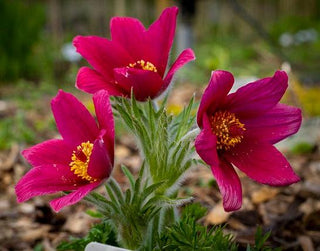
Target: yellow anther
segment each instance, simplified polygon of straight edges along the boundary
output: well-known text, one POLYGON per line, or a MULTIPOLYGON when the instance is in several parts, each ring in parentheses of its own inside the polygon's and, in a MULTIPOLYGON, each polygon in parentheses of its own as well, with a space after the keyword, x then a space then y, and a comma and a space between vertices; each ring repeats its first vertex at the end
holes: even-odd
POLYGON ((244 131, 246 130, 243 123, 240 122, 238 118, 236 118, 235 114, 228 111, 216 111, 210 118, 210 123, 212 131, 216 135, 217 139, 217 150, 228 150, 236 145, 242 141, 244 131))
POLYGON ((129 67, 134 68, 146 70, 150 71, 157 72, 157 69, 151 62, 142 60, 138 60, 138 61, 134 63, 130 63, 129 66, 129 67))
POLYGON ((93 144, 88 141, 81 143, 73 153, 71 157, 71 161, 69 165, 71 167, 71 171, 72 171, 79 177, 90 182, 93 182, 98 180, 90 176, 87 172, 88 167, 93 147, 93 144))

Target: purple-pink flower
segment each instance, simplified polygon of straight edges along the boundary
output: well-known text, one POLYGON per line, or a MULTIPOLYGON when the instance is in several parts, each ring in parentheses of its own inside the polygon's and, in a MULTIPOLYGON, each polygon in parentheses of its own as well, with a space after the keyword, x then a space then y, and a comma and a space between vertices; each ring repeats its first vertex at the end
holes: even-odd
POLYGON ((167 66, 169 54, 172 45, 175 32, 178 7, 172 7, 164 10, 159 18, 147 30, 140 21, 134 18, 126 17, 116 17, 112 18, 110 24, 111 36, 111 40, 96 36, 79 36, 75 37, 73 43, 77 50, 90 64, 94 68, 82 67, 77 74, 76 87, 88 93, 94 93, 99 90, 104 89, 108 91, 110 95, 130 97, 132 88, 137 100, 144 101, 149 97, 152 99, 160 95, 169 85, 176 71, 185 64, 195 58, 193 51, 189 49, 184 50, 178 57, 169 70, 165 74, 167 66))
POLYGON ((210 166, 222 194, 224 207, 227 212, 239 209, 242 204, 242 190, 239 178, 233 166, 239 169, 252 179, 260 183, 276 186, 285 186, 299 181, 299 177, 295 174, 287 160, 273 145, 283 139, 297 132, 301 124, 301 113, 300 109, 279 103, 288 85, 288 78, 286 73, 278 70, 273 77, 264 78, 248 84, 240 88, 234 93, 228 94, 233 85, 234 79, 231 73, 219 70, 213 72, 209 84, 202 97, 197 116, 197 122, 201 130, 195 141, 196 150, 202 159, 210 166))
POLYGON ((35 196, 59 192, 60 191, 70 191, 72 192, 59 198, 53 200, 49 203, 56 212, 65 206, 73 204, 80 200, 96 187, 109 177, 113 167, 114 159, 114 124, 112 111, 107 91, 102 90, 93 95, 93 99, 98 125, 93 117, 83 104, 72 95, 60 90, 56 97, 51 102, 52 111, 59 131, 63 139, 54 139, 43 142, 21 152, 25 158, 33 167, 15 186, 18 202, 23 202, 35 196))

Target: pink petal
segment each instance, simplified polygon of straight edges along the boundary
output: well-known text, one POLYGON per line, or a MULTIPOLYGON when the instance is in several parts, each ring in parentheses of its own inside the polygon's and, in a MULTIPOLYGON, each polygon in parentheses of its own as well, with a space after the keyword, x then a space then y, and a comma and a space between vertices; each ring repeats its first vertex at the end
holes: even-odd
POLYGON ((203 117, 204 122, 204 127, 201 131, 199 135, 197 137, 195 141, 195 147, 197 152, 202 159, 209 165, 219 166, 219 161, 216 147, 217 139, 215 135, 213 133, 210 127, 209 120, 208 122, 208 118, 205 114, 203 117))
POLYGON ((197 115, 197 122, 200 128, 202 126, 202 118, 205 113, 211 114, 222 104, 233 85, 234 79, 232 74, 226 71, 218 70, 213 72, 208 86, 205 90, 203 95, 201 101, 197 115))
POLYGON ((160 91, 163 84, 163 81, 159 75, 155 72, 151 71, 124 67, 126 68, 120 68, 114 69, 115 77, 116 80, 121 87, 132 88, 136 99, 139 101, 145 101, 150 97, 151 99, 156 97, 156 96, 160 95, 160 91))
POLYGON ((292 168, 288 162, 285 158, 275 147, 268 143, 255 143, 251 141, 249 142, 244 141, 230 151, 225 153, 224 157, 252 179, 260 183, 276 186, 285 186, 299 181, 300 179, 294 172, 292 168))
POLYGON ((81 184, 81 180, 74 175, 70 170, 69 166, 58 164, 54 164, 48 165, 49 164, 33 168, 24 176, 20 179, 15 188, 18 202, 22 202, 27 200, 35 196, 54 193, 61 191, 73 190, 77 188, 81 184))
POLYGON ((254 118, 250 118, 241 122, 245 124, 246 131, 245 132, 246 137, 257 141, 261 141, 268 142, 274 144, 291 135, 297 132, 300 127, 302 119, 301 114, 301 110, 297 108, 281 104, 277 104, 276 106, 266 113, 261 116, 254 118))
POLYGON ((164 86, 161 88, 164 90, 167 88, 171 81, 176 71, 180 69, 183 66, 190 61, 195 59, 195 57, 194 52, 190 49, 186 49, 180 54, 169 70, 165 78, 164 79, 164 86))
POLYGON ((127 65, 133 61, 128 52, 115 42, 109 40, 101 37, 93 36, 78 36, 74 38, 73 43, 79 53, 103 76, 106 81, 113 81, 113 68, 118 67, 122 67, 127 65))
POLYGON ((83 142, 89 141, 93 142, 99 134, 99 131, 95 121, 92 116, 82 103, 81 103, 72 95, 61 90, 60 90, 55 98, 51 101, 51 105, 52 109, 57 125, 58 129, 64 140, 73 145, 74 146, 80 145, 83 142))
POLYGON ((45 141, 41 143, 29 148, 22 151, 22 154, 25 158, 31 165, 36 166, 48 164, 57 164, 68 165, 71 160, 71 156, 74 149, 63 140, 59 139, 53 139, 51 140, 45 141))
POLYGON ((91 177, 96 178, 101 180, 107 178, 110 174, 112 170, 113 163, 111 163, 111 161, 109 157, 109 154, 102 139, 97 139, 94 143, 93 149, 91 154, 87 172, 91 177))
POLYGON ((104 143, 106 145, 108 154, 111 161, 111 165, 113 165, 114 161, 114 133, 115 135, 114 126, 114 122, 113 115, 110 102, 109 99, 108 92, 104 91, 99 91, 93 96, 93 100, 95 108, 97 118, 99 125, 99 129, 101 130, 105 130, 105 133, 103 137, 104 143))
POLYGON ((219 166, 211 165, 211 169, 214 176, 218 185, 223 198, 223 204, 225 211, 233 211, 237 210, 241 207, 242 203, 242 190, 240 180, 237 174, 231 164, 221 159, 219 166))
POLYGON ((244 119, 261 115, 269 110, 273 107, 279 102, 285 91, 288 85, 288 78, 287 74, 283 71, 277 71, 272 78, 264 78, 248 84, 238 89, 236 92, 229 95, 226 100, 225 106, 229 111, 237 114, 238 118, 244 119))
POLYGON ((121 68, 115 68, 114 71, 114 77, 118 86, 122 89, 125 97, 130 97, 131 93, 132 86, 133 84, 128 77, 129 75, 128 70, 129 72, 129 68, 127 67, 123 67, 121 68))
POLYGON ((50 204, 54 211, 56 212, 60 211, 63 207, 70 205, 72 205, 78 202, 84 197, 101 183, 100 181, 98 182, 91 183, 80 187, 75 191, 69 194, 59 198, 55 199, 50 202, 50 204))
POLYGON ((114 84, 112 84, 113 80, 112 81, 112 82, 107 80, 101 75, 96 71, 87 67, 81 67, 78 73, 76 81, 76 87, 79 89, 88 93, 94 94, 96 92, 100 90, 107 90, 111 96, 121 96, 123 91, 114 84))
POLYGON ((147 37, 150 50, 148 53, 149 58, 145 58, 156 66, 159 74, 162 77, 166 69, 169 53, 172 46, 173 41, 175 33, 176 26, 176 22, 178 11, 178 7, 171 7, 165 9, 160 16, 159 19, 154 22, 149 28, 146 35, 147 37))
MULTIPOLYGON (((147 60, 145 57, 146 51, 145 32, 145 28, 138 19, 127 17, 113 17, 110 22, 110 26, 112 41, 114 41, 118 44, 122 46, 131 56, 133 61, 129 63, 132 63, 142 59, 147 60)), ((124 66, 126 65, 121 65, 124 66)))

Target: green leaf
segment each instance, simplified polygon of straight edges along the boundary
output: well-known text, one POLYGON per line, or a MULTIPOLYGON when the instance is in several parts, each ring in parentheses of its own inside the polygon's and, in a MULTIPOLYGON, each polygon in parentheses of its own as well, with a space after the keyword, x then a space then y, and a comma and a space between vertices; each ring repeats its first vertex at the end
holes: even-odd
POLYGON ((91 210, 87 210, 86 213, 87 214, 92 217, 95 218, 102 218, 103 216, 104 215, 99 212, 91 210))
POLYGON ((109 185, 112 190, 112 192, 116 197, 117 202, 119 202, 119 204, 124 204, 124 196, 122 191, 118 183, 111 177, 110 177, 108 181, 107 187, 109 185))
POLYGON ((135 188, 134 187, 135 182, 134 179, 133 175, 131 173, 126 166, 122 165, 121 164, 121 168, 123 172, 126 176, 128 179, 130 183, 131 189, 135 188))

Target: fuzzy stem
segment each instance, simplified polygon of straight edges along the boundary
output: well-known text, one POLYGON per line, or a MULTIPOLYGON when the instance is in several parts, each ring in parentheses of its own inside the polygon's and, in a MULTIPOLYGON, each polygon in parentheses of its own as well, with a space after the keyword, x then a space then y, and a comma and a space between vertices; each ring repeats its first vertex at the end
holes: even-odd
POLYGON ((159 107, 157 101, 153 100, 151 101, 152 103, 152 105, 155 111, 157 112, 159 109, 159 107))
POLYGON ((200 131, 200 127, 199 129, 198 127, 190 131, 181 138, 181 141, 184 141, 188 140, 193 139, 197 136, 195 135, 198 135, 200 131))

